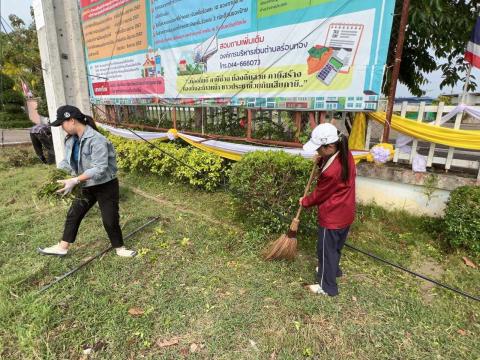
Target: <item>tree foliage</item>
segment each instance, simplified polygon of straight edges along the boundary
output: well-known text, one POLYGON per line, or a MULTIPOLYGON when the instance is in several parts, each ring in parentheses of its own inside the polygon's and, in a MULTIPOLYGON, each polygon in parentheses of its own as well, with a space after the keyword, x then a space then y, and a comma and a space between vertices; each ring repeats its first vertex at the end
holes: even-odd
MULTIPOLYGON (((410 0, 409 18, 405 36, 405 40, 400 70, 399 81, 407 86, 411 93, 419 97, 425 94, 421 87, 428 83, 428 74, 438 69, 443 72, 443 79, 440 85, 440 89, 447 86, 452 87, 460 81, 465 81, 464 75, 468 65, 463 59, 466 46, 480 9, 480 1, 476 0, 410 0)), ((394 64, 394 60, 402 9, 403 1, 397 0, 392 28, 392 34, 387 61, 389 68, 394 64)), ((388 93, 392 71, 386 71, 385 77, 384 92, 388 93)), ((472 76, 469 90, 474 90, 476 86, 475 80, 472 76)))
POLYGON ((10 77, 0 72, 0 128, 11 128, 28 127, 32 125, 23 108, 24 102, 24 98, 21 92, 13 89, 15 83, 10 77))
POLYGON ((37 35, 34 21, 28 27, 24 21, 12 13, 9 17, 11 26, 6 25, 7 32, 0 32, 0 39, 2 50, 2 56, 0 59, 0 66, 3 72, 12 78, 15 84, 15 89, 21 90, 21 79, 24 79, 31 87, 32 92, 38 96, 43 87, 40 53, 39 52, 37 35))

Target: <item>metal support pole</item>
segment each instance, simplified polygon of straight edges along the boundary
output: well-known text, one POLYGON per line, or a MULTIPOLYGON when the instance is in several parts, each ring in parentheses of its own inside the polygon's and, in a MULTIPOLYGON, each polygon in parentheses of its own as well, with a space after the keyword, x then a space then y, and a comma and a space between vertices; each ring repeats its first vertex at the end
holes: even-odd
POLYGON ((467 99, 467 91, 470 80, 471 71, 472 67, 472 64, 469 64, 469 65, 466 76, 466 80, 464 86, 462 95, 460 99, 459 104, 465 103, 467 99))

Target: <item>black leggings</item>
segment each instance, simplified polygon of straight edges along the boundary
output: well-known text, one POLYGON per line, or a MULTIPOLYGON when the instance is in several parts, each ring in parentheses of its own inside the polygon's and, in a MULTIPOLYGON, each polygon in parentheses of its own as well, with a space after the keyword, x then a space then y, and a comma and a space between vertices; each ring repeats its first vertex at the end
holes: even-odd
POLYGON ((98 185, 82 188, 82 192, 81 197, 74 200, 67 214, 63 236, 63 240, 69 243, 73 243, 76 238, 80 224, 82 220, 92 206, 98 201, 104 227, 111 242, 112 247, 116 248, 123 246, 123 238, 121 229, 119 223, 119 184, 117 178, 106 183, 98 185))
POLYGON ((43 163, 47 164, 51 164, 55 163, 55 155, 53 146, 52 135, 34 133, 30 133, 31 141, 36 154, 43 163))

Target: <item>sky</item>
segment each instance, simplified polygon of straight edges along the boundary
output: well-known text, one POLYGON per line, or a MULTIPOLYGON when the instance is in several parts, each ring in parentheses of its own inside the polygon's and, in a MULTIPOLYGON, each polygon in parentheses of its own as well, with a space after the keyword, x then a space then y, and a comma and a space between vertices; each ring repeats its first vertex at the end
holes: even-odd
MULTIPOLYGON (((30 14, 30 7, 33 0, 0 0, 2 18, 7 19, 9 14, 15 14, 24 20, 28 25, 31 21, 30 14)), ((440 91, 439 85, 442 80, 440 71, 436 71, 428 75, 429 84, 425 85, 424 89, 426 92, 426 96, 436 98, 438 95, 443 94, 460 93, 464 85, 459 83, 455 88, 445 88, 440 91)), ((397 86, 396 97, 408 97, 412 96, 405 85, 400 84, 397 86)), ((472 73, 478 80, 480 77, 480 70, 473 68, 472 73)))

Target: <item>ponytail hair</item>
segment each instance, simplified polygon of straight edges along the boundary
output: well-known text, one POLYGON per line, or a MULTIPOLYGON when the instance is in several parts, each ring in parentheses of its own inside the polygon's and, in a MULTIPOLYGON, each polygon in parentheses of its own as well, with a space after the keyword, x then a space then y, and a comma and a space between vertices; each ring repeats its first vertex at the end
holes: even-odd
POLYGON ((348 139, 343 133, 339 133, 339 139, 337 143, 337 148, 339 152, 339 155, 342 167, 342 178, 343 182, 347 182, 349 179, 350 170, 349 161, 349 154, 348 139))
POLYGON ((91 127, 96 131, 98 132, 99 131, 95 123, 95 122, 92 117, 88 115, 84 115, 84 120, 83 118, 85 124, 90 126, 91 127))

